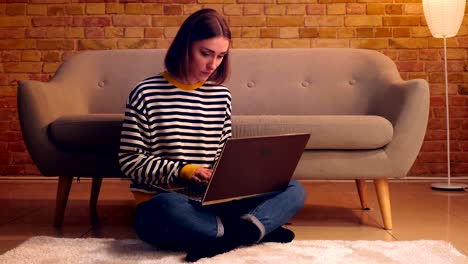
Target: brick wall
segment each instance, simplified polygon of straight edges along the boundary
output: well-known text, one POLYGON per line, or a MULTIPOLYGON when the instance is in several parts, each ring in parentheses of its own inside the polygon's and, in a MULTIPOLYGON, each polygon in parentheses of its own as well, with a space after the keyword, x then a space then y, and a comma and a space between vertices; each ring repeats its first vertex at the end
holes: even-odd
MULTIPOLYGON (((233 32, 233 48, 334 47, 345 47, 375 49, 387 55, 396 62, 404 79, 423 78, 430 82, 431 92, 431 109, 427 135, 421 152, 409 175, 416 176, 441 176, 446 175, 445 108, 442 40, 432 38, 426 24, 423 14, 421 0, 197 0, 130 0, 126 1, 110 0, 0 0, 0 175, 40 175, 30 159, 23 144, 16 111, 16 86, 18 80, 27 79, 47 81, 66 58, 81 50, 96 49, 148 48, 166 48, 187 15, 202 7, 216 8, 226 16, 233 32)), ((468 175, 468 19, 466 15, 457 37, 448 39, 448 62, 450 89, 452 168, 453 175, 468 175)))

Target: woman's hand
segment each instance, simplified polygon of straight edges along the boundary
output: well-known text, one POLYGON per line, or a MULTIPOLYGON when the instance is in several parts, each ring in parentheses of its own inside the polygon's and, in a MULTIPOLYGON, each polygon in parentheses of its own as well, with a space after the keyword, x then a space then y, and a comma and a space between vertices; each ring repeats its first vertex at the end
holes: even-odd
POLYGON ((197 169, 192 176, 192 180, 193 180, 196 182, 208 182, 211 177, 213 171, 214 170, 201 167, 197 169))

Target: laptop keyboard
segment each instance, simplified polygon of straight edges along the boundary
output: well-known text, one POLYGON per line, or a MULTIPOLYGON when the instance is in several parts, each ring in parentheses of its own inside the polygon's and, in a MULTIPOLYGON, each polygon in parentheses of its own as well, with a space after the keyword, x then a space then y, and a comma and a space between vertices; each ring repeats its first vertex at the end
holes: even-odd
POLYGON ((207 186, 208 185, 192 185, 189 187, 177 190, 177 192, 188 196, 194 198, 202 198, 206 190, 207 186))

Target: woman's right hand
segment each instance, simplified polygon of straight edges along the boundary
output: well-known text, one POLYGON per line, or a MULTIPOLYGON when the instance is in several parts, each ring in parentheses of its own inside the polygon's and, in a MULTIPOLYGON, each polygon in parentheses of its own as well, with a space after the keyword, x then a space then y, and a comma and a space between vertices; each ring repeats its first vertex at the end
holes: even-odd
POLYGON ((194 182, 206 183, 208 182, 214 170, 201 167, 197 169, 196 169, 193 175, 192 176, 192 180, 196 181, 194 182))

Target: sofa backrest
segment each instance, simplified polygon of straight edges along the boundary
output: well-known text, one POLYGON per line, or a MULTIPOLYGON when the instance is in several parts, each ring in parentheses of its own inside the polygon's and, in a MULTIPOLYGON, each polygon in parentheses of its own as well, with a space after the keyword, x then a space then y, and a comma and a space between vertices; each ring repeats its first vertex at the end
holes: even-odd
MULTIPOLYGON (((233 113, 245 115, 257 114, 287 114, 368 114, 372 108, 373 97, 379 97, 379 90, 389 87, 392 82, 402 81, 394 61, 377 51, 358 49, 326 48, 315 48, 311 49, 231 49, 232 68, 230 78, 226 83, 233 95, 233 113)), ((121 50, 87 51, 72 57, 59 68, 52 82, 67 85, 67 89, 77 100, 81 100, 87 105, 89 113, 122 113, 129 93, 140 80, 165 70, 163 63, 166 51, 161 48, 151 50, 121 50)))

